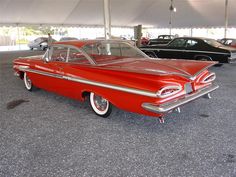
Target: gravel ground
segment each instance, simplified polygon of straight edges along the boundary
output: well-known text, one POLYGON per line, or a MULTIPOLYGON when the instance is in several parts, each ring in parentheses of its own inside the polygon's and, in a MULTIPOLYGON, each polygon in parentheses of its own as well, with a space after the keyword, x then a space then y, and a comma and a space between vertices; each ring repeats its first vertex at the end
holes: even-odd
POLYGON ((42 53, 38 51, 24 51, 22 52, 0 52, 0 59, 0 176, 4 177, 23 176, 21 177, 46 176, 64 177, 71 176, 143 176, 174 176, 199 177, 207 176, 216 177, 220 176, 229 177, 236 177, 236 171, 236 73, 236 64, 226 65, 219 67, 215 67, 211 69, 217 73, 217 82, 221 87, 212 94, 213 98, 209 100, 201 98, 183 107, 180 114, 174 112, 166 116, 165 124, 159 124, 159 119, 127 112, 114 108, 109 120, 98 117, 90 110, 88 102, 83 103, 41 90, 30 92, 26 91, 22 81, 13 75, 12 60, 18 56, 25 56, 42 53))

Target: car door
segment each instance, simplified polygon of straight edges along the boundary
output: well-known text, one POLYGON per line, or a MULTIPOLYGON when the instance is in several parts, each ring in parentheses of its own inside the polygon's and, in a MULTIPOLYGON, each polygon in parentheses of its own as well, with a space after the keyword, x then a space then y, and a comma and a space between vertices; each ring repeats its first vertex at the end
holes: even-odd
POLYGON ((56 92, 60 94, 62 93, 65 88, 65 80, 63 79, 64 75, 64 68, 66 60, 67 55, 68 47, 53 46, 50 50, 48 50, 46 54, 47 54, 50 59, 49 61, 41 60, 40 61, 35 63, 32 67, 34 71, 34 75, 32 76, 33 84, 39 87, 49 91, 56 92))
POLYGON ((175 39, 166 46, 168 47, 162 48, 160 49, 158 55, 158 57, 163 58, 169 58, 178 59, 185 58, 185 45, 187 40, 182 38, 178 38, 176 39, 175 39))
POLYGON ((191 60, 195 59, 195 55, 196 56, 200 53, 198 52, 199 50, 198 45, 199 47, 199 42, 197 40, 193 39, 189 39, 186 41, 185 52, 185 58, 187 59, 191 59, 191 60))

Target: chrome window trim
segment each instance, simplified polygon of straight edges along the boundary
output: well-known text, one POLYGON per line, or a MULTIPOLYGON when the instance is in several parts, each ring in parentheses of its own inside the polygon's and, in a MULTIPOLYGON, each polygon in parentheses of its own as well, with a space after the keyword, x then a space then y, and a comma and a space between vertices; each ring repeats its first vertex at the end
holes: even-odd
POLYGON ((70 47, 68 47, 67 52, 66 58, 66 62, 68 62, 69 59, 70 47))
MULTIPOLYGON (((63 47, 68 48, 67 51, 66 63, 67 62, 68 64, 68 58, 69 54, 68 51, 71 51, 68 49, 72 49, 70 48, 77 50, 83 54, 89 62, 90 64, 95 65, 96 65, 96 62, 82 49, 72 45, 64 44, 52 44, 49 50, 47 50, 43 57, 43 60, 46 55, 46 53, 50 51, 50 49, 53 50, 53 47, 63 47)), ((51 59, 51 55, 49 57, 50 61, 51 59)), ((53 53, 53 52, 52 50, 51 54, 53 53)))
MULTIPOLYGON (((121 45, 119 44, 125 44, 132 48, 136 51, 142 56, 144 57, 142 58, 151 58, 141 50, 138 48, 132 45, 128 42, 120 40, 97 40, 93 43, 95 44, 99 43, 104 44, 109 44, 107 43, 113 44, 111 43, 115 44, 114 43, 121 45)), ((86 44, 81 48, 86 47, 84 46, 91 44, 89 43, 86 44)))

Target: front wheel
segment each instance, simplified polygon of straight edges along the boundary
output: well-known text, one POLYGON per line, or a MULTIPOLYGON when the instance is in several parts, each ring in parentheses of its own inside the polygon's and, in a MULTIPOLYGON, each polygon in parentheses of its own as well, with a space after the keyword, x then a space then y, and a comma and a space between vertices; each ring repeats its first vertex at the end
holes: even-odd
POLYGON ((26 71, 24 74, 24 80, 23 78, 25 86, 28 91, 32 91, 33 87, 32 81, 30 79, 27 75, 26 71))
POLYGON ((112 106, 109 101, 104 98, 101 96, 94 94, 96 93, 91 92, 90 95, 90 104, 93 110, 97 115, 105 118, 109 116, 110 115, 112 110, 112 106))

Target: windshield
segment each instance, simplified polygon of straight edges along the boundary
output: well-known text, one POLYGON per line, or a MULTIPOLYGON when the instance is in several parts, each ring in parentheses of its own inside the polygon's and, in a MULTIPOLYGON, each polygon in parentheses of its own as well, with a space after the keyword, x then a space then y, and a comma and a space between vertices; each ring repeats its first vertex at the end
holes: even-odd
POLYGON ((213 39, 204 39, 204 42, 208 43, 210 45, 216 47, 218 47, 225 46, 213 39))
POLYGON ((125 42, 113 41, 100 41, 102 42, 97 42, 83 46, 83 50, 97 63, 103 63, 112 62, 120 60, 127 58, 147 58, 147 56, 141 51, 137 48, 132 46, 129 44, 125 42))

